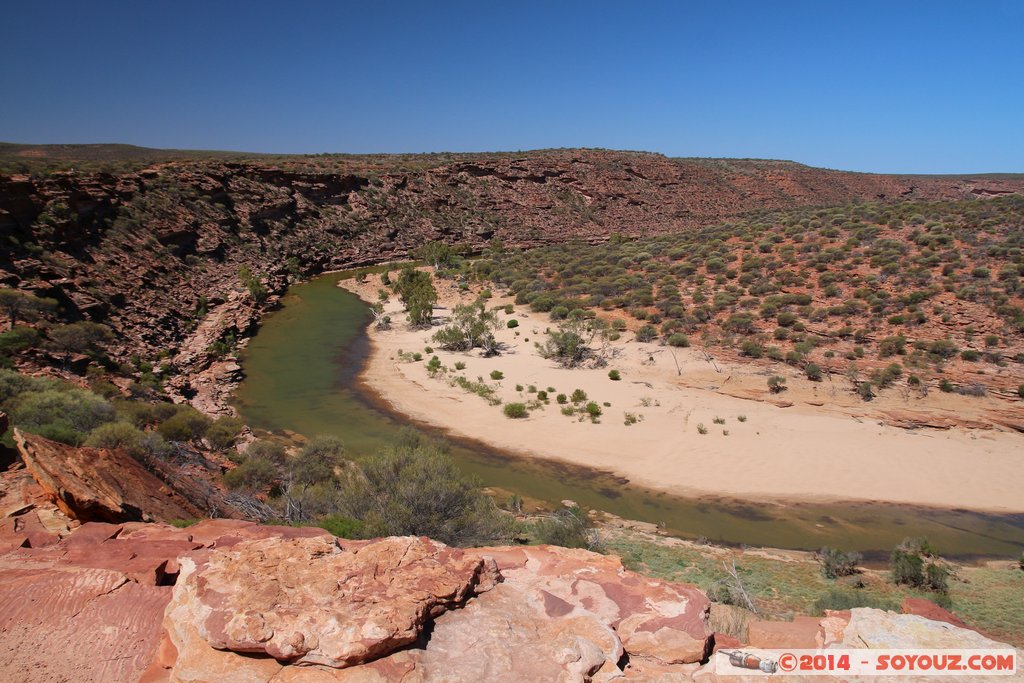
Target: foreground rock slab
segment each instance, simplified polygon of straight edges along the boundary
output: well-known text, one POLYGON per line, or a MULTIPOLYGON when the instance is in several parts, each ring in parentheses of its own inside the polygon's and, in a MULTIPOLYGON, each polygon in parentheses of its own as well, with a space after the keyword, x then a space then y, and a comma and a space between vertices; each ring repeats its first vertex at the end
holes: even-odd
POLYGON ((179 651, 189 648, 188 637, 178 626, 186 623, 214 649, 269 655, 278 661, 300 664, 320 664, 339 669, 373 659, 417 640, 429 620, 479 591, 489 590, 498 578, 492 564, 480 557, 424 538, 402 537, 342 547, 327 537, 285 540, 275 538, 242 542, 223 550, 181 559, 182 571, 168 613, 168 629, 179 651))
POLYGON ((616 630, 625 650, 632 657, 653 659, 662 664, 680 664, 701 661, 710 653, 713 642, 707 623, 710 602, 704 593, 692 585, 670 583, 647 578, 624 569, 618 557, 551 546, 481 549, 480 552, 493 556, 506 583, 519 586, 528 599, 540 605, 548 618, 591 614, 616 630))
MULTIPOLYGON (((625 570, 616 557, 550 546, 455 549, 425 538, 404 537, 359 541, 338 540, 321 529, 270 526, 235 520, 208 520, 184 529, 145 523, 86 523, 57 535, 44 545, 22 545, 0 554, 0 681, 39 682, 340 683, 520 682, 717 681, 713 660, 707 661, 717 643, 707 624, 710 601, 697 587, 652 580, 625 570)), ((795 634, 825 647, 1000 647, 994 641, 942 618, 856 609, 762 628, 767 634, 795 634)))

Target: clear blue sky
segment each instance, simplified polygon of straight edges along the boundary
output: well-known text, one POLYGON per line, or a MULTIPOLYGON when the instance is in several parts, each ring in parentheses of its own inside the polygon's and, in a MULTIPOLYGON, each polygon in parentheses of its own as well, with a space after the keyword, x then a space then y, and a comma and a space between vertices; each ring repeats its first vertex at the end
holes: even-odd
POLYGON ((509 150, 581 146, 658 151, 668 155, 784 158, 824 167, 881 172, 1024 172, 1024 0, 886 0, 608 2, 555 0, 261 2, 191 1, 52 2, 5 2, 0 50, 0 140, 19 142, 125 142, 144 146, 282 152, 397 152, 509 150))

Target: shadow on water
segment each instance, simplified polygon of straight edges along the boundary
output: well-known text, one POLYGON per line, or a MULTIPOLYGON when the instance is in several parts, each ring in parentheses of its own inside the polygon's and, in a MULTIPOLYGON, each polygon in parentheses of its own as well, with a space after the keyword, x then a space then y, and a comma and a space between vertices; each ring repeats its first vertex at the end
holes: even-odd
MULTIPOLYGON (((813 550, 828 545, 874 553, 886 552, 907 536, 925 536, 948 556, 1018 556, 1024 547, 1024 515, 999 515, 960 510, 940 510, 868 503, 760 503, 710 498, 685 498, 637 487, 619 475, 553 461, 519 457, 470 440, 445 436, 451 444, 451 453, 462 471, 479 479, 482 484, 552 503, 567 499, 626 518, 654 523, 677 535, 723 543, 813 550)), ((280 309, 269 314, 241 357, 246 379, 235 395, 235 405, 250 425, 270 431, 290 430, 304 435, 333 434, 341 437, 354 455, 370 453, 393 441, 399 427, 410 425, 433 436, 443 435, 437 430, 395 414, 386 403, 360 384, 359 373, 370 349, 365 330, 371 319, 367 306, 352 294, 334 286, 352 273, 333 273, 294 287, 283 301, 280 309)))

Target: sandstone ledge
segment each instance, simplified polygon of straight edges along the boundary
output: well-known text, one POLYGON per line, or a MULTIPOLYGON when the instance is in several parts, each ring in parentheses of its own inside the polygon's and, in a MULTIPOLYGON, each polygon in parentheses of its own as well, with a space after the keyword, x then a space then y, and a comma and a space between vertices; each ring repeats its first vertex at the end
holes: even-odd
MULTIPOLYGON (((143 681, 236 682, 505 681, 717 680, 711 658, 716 639, 706 625, 710 602, 697 587, 651 579, 625 570, 616 557, 550 546, 455 549, 425 538, 405 537, 358 541, 337 540, 321 529, 265 526, 236 520, 209 520, 185 529, 149 523, 86 523, 46 545, 18 547, 0 555, 0 681, 143 681)), ((993 641, 961 627, 945 614, 916 603, 907 609, 939 619, 861 609, 785 624, 761 623, 756 631, 774 642, 797 638, 802 645, 857 647, 993 646, 993 641)))

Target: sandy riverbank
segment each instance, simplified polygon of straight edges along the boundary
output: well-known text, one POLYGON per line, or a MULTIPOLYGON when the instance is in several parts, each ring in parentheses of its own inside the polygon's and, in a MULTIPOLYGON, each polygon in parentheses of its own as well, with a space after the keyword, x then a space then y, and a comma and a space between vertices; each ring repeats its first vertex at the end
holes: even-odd
MULTIPOLYGON (((681 495, 714 495, 756 500, 860 500, 1004 512, 1024 512, 1024 435, 1003 429, 904 429, 884 423, 880 417, 890 411, 968 421, 990 409, 1006 409, 1000 399, 953 397, 935 392, 923 399, 893 388, 868 405, 852 395, 842 376, 815 384, 784 364, 768 367, 718 357, 711 364, 699 348, 670 349, 657 343, 639 343, 628 332, 608 348, 613 357, 603 369, 563 369, 537 355, 534 342, 543 340, 545 329, 553 326, 546 314, 533 314, 519 305, 511 315, 500 312, 499 340, 506 344, 505 352, 495 357, 439 350, 430 338, 436 330, 410 330, 394 297, 386 306, 395 323, 391 331, 370 330, 372 350, 361 379, 399 412, 458 434, 531 457, 551 458, 614 472, 640 485, 681 495), (524 419, 506 419, 501 409, 447 381, 457 374, 492 385, 503 402, 530 402, 529 387, 554 388, 550 402, 524 419), (562 414, 554 396, 580 388, 603 407, 599 424, 562 414), (769 395, 765 381, 769 374, 785 375, 790 388, 780 395, 769 395), (449 370, 431 378, 425 366, 432 354, 449 370), (422 362, 402 361, 399 351, 423 353, 422 362), (608 369, 620 370, 621 381, 609 380, 608 369), (626 426, 625 413, 636 415, 638 423, 626 426), (512 317, 520 322, 515 330, 503 326, 512 317), (490 380, 492 370, 503 372, 503 380, 490 380), (465 363, 465 370, 454 370, 455 362, 465 363)), ((439 323, 456 303, 471 300, 448 283, 439 282, 439 323)), ((379 279, 372 275, 364 285, 349 279, 340 283, 370 302, 376 300, 379 279)), ((511 303, 511 299, 494 297, 488 306, 511 303)))

